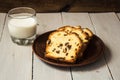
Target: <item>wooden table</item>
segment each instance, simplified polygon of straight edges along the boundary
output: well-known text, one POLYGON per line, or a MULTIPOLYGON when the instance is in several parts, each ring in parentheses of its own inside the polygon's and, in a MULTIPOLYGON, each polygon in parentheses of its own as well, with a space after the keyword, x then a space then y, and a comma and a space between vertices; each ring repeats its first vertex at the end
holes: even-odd
POLYGON ((102 39, 106 47, 105 48, 104 55, 97 61, 96 62, 89 65, 78 67, 76 67, 70 68, 71 67, 63 68, 51 66, 46 64, 40 60, 39 60, 37 56, 33 54, 31 46, 19 46, 15 44, 12 42, 8 33, 7 22, 7 18, 6 20, 7 14, 5 13, 0 13, 0 80, 120 80, 120 13, 116 13, 112 12, 108 13, 68 13, 62 12, 64 13, 38 13, 37 16, 39 25, 37 29, 37 34, 42 34, 48 31, 53 30, 64 25, 81 25, 81 26, 90 28, 94 33, 102 39))

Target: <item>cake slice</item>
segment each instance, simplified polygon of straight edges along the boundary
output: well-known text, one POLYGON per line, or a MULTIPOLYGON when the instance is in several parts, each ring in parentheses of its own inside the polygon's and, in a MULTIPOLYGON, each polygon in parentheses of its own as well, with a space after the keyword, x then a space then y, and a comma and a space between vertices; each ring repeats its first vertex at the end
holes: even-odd
POLYGON ((83 45, 81 49, 81 51, 80 51, 78 56, 81 57, 83 56, 83 53, 87 47, 88 44, 93 35, 92 31, 90 29, 86 28, 81 28, 81 26, 71 26, 67 25, 69 26, 64 26, 59 28, 58 30, 61 31, 61 30, 66 32, 69 33, 76 33, 82 41, 83 45))
POLYGON ((51 33, 48 38, 46 45, 46 52, 45 57, 48 58, 56 60, 65 62, 74 63, 76 60, 78 56, 78 54, 80 51, 82 46, 82 42, 81 40, 76 33, 68 33, 64 31, 60 30, 61 31, 56 31, 51 33))
POLYGON ((92 36, 91 30, 90 32, 88 28, 86 28, 82 29, 81 26, 71 26, 67 25, 69 26, 64 26, 59 28, 58 30, 61 31, 61 30, 66 32, 69 33, 76 33, 83 42, 83 43, 87 43, 89 39, 89 35, 87 34, 89 31, 90 36, 92 36))

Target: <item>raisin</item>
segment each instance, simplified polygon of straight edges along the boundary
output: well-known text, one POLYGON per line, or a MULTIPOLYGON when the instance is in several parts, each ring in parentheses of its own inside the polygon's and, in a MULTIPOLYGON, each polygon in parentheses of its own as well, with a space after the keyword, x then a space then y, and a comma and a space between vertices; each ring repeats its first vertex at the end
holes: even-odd
POLYGON ((77 51, 77 48, 75 48, 75 51, 77 51))
POLYGON ((67 34, 64 34, 64 36, 67 36, 67 34))
POLYGON ((67 52, 67 48, 65 48, 64 50, 63 48, 63 53, 66 53, 67 52))
POLYGON ((84 31, 80 32, 83 33, 84 33, 84 31))
POLYGON ((55 52, 59 54, 61 52, 59 50, 55 52))
POLYGON ((71 56, 71 58, 74 58, 74 56, 71 56))
POLYGON ((79 46, 79 43, 76 45, 79 46))
POLYGON ((52 51, 54 52, 56 50, 55 47, 52 51))
POLYGON ((68 39, 68 41, 71 41, 71 39, 68 39))
POLYGON ((63 44, 59 44, 58 48, 62 48, 63 44))
POLYGON ((69 32, 69 30, 66 31, 69 32))
POLYGON ((88 36, 90 35, 86 32, 84 33, 88 36))
POLYGON ((63 46, 63 44, 60 44, 60 46, 63 46))
POLYGON ((67 46, 70 51, 72 45, 69 45, 67 46))
POLYGON ((69 45, 69 42, 67 42, 66 41, 65 46, 69 45))
POLYGON ((66 57, 68 54, 69 53, 66 53, 66 57))

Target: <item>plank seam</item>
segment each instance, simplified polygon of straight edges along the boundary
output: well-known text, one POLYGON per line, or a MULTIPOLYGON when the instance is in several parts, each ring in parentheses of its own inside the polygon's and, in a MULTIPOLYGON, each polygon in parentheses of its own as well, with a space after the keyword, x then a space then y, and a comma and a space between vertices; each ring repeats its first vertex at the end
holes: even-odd
POLYGON ((34 52, 32 50, 32 78, 31 79, 33 80, 34 75, 33 77, 34 69, 33 71, 34 67, 33 69, 34 65, 34 52))
MULTIPOLYGON (((105 51, 103 55, 104 55, 105 62, 109 72, 111 76, 112 80, 115 80, 113 76, 109 66, 107 62, 106 56, 105 55, 105 51)), ((120 20, 117 14, 115 13, 114 12, 115 16, 118 18, 119 22, 120 20)))
POLYGON ((63 13, 59 13, 61 14, 61 18, 62 24, 63 26, 63 13))
POLYGON ((93 28, 95 32, 96 35, 96 28, 95 28, 92 20, 89 13, 88 14, 89 18, 91 22, 93 28))
POLYGON ((120 21, 120 17, 118 16, 119 15, 115 13, 115 14, 119 21, 120 21))
POLYGON ((69 68, 70 70, 71 80, 73 80, 73 76, 71 67, 69 68))
POLYGON ((4 30, 7 17, 7 15, 6 13, 4 20, 3 26, 1 34, 0 41, 1 42, 4 30))
POLYGON ((109 72, 112 79, 113 80, 114 80, 112 73, 108 65, 107 60, 105 56, 105 51, 104 54, 103 54, 105 62, 109 72))

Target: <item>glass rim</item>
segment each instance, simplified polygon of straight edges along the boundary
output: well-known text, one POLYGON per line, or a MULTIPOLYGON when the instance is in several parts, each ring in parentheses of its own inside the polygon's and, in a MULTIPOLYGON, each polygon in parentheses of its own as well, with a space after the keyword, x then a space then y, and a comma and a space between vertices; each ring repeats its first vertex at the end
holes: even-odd
MULTIPOLYGON (((36 16, 36 12, 33 8, 29 7, 15 7, 17 8, 13 8, 9 10, 7 14, 8 14, 8 17, 19 19, 29 18, 35 16, 36 16), (19 10, 19 9, 23 9, 32 10, 33 11, 32 15, 30 15, 26 17, 22 18, 15 17, 11 15, 12 11, 19 10)), ((26 13, 28 12, 24 12, 22 13, 26 13)), ((16 14, 17 14, 17 13, 16 12, 16 14)))

